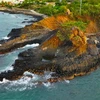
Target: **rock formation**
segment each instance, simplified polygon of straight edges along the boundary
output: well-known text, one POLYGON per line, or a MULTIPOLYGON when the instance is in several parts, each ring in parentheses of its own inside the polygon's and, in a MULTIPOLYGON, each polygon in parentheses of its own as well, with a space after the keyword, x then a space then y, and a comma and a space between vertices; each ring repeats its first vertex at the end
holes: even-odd
MULTIPOLYGON (((46 71, 56 72, 52 74, 52 78, 51 78, 46 81, 55 82, 61 80, 68 79, 72 79, 77 76, 81 76, 86 74, 94 70, 100 66, 100 33, 87 34, 83 32, 78 28, 77 27, 73 27, 66 33, 66 37, 62 32, 62 31, 59 27, 60 24, 64 22, 69 20, 70 19, 66 16, 60 15, 59 16, 47 18, 40 21, 31 25, 24 27, 26 28, 21 29, 21 35, 6 42, 0 47, 0 52, 1 54, 12 50, 12 48, 16 49, 19 45, 22 46, 26 44, 31 41, 33 44, 34 40, 35 42, 40 42, 40 46, 36 47, 37 48, 27 49, 29 50, 23 52, 18 55, 18 58, 13 65, 14 69, 13 71, 3 72, 0 75, 0 79, 2 82, 3 78, 5 78, 11 80, 20 79, 18 78, 22 77, 24 72, 27 71, 37 74, 41 75, 45 73, 43 72, 46 71), (39 41, 35 41, 36 39, 39 41)), ((12 34, 11 32, 10 36, 12 34)))

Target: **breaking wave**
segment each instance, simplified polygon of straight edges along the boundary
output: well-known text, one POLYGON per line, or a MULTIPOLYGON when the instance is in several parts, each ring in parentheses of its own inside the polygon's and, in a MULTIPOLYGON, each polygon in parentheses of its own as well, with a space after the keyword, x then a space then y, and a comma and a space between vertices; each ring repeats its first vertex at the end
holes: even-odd
POLYGON ((2 70, 0 70, 0 73, 5 71, 5 72, 13 70, 13 66, 9 66, 7 67, 2 70))
MULTIPOLYGON (((7 90, 10 91, 22 91, 35 88, 42 85, 43 86, 47 88, 54 88, 54 83, 47 82, 47 78, 48 79, 53 77, 50 75, 53 75, 51 74, 55 72, 49 72, 50 71, 46 72, 48 71, 44 72, 44 76, 43 74, 42 76, 34 74, 30 72, 26 71, 27 72, 24 72, 23 76, 19 79, 18 80, 10 81, 4 78, 3 81, 0 82, 0 89, 2 87, 7 90)), ((69 80, 65 80, 66 83, 68 84, 70 81, 69 80)))
POLYGON ((40 45, 37 43, 35 44, 28 44, 25 46, 21 48, 30 48, 28 47, 32 48, 30 47, 36 47, 40 45))
POLYGON ((11 37, 4 36, 6 37, 2 37, 2 39, 6 40, 10 38, 11 37))
POLYGON ((49 82, 44 82, 48 79, 52 77, 51 76, 52 72, 44 72, 44 76, 43 74, 42 76, 34 74, 30 72, 26 71, 26 73, 25 71, 22 77, 23 78, 17 79, 19 80, 10 81, 4 78, 3 81, 0 82, 0 87, 4 86, 4 88, 10 91, 10 90, 14 90, 17 91, 15 90, 22 91, 27 89, 31 89, 33 87, 37 87, 39 85, 44 85, 46 87, 50 87, 51 85, 51 83, 49 82))

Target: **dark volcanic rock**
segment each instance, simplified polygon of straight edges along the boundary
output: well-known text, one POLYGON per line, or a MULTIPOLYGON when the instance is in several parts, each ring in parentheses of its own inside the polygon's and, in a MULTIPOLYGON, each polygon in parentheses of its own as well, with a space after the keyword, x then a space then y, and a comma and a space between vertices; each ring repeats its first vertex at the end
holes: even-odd
POLYGON ((0 39, 0 44, 2 44, 8 41, 4 39, 2 39, 1 41, 0 39))
MULTIPOLYGON (((49 49, 45 51, 46 50, 41 50, 41 45, 38 47, 31 49, 28 50, 23 52, 18 55, 18 58, 13 65, 14 69, 13 71, 4 72, 0 74, 0 80, 2 80, 4 78, 11 80, 13 80, 17 79, 17 78, 22 76, 25 71, 29 71, 38 74, 44 73, 44 71, 49 71, 56 72, 51 75, 53 76, 55 80, 50 79, 49 81, 54 82, 60 79, 71 79, 75 77, 76 76, 80 76, 88 73, 100 66, 100 52, 93 49, 95 49, 93 46, 93 48, 91 47, 94 51, 93 52, 87 49, 87 52, 79 56, 75 55, 75 52, 68 52, 72 44, 69 41, 64 41, 64 42, 61 47, 60 47, 56 49, 49 49), (95 51, 97 53, 92 53, 95 51), (70 45, 68 44, 70 43, 70 45), (56 80, 55 78, 56 76, 56 80)), ((99 50, 100 49, 96 47, 96 48, 97 49, 99 50)))
POLYGON ((4 54, 5 53, 10 52, 18 48, 25 46, 27 44, 39 43, 40 44, 44 41, 56 31, 51 31, 48 29, 44 29, 46 28, 42 29, 38 29, 27 34, 23 35, 19 37, 17 37, 4 43, 0 46, 0 54, 4 54))
POLYGON ((38 21, 39 20, 32 20, 28 21, 24 21, 21 23, 34 23, 38 21))
MULTIPOLYGON (((11 40, 21 36, 23 34, 29 33, 32 32, 33 29, 29 30, 25 30, 24 28, 19 28, 15 29, 12 29, 11 32, 6 36, 11 38, 8 40, 11 40)), ((23 22, 21 23, 33 23, 34 21, 34 23, 42 19, 42 18, 35 17, 37 18, 37 20, 33 20, 29 21, 25 22, 27 21, 23 22)), ((25 25, 28 26, 32 26, 30 25, 25 25)))
POLYGON ((17 28, 19 29, 12 29, 11 31, 7 36, 11 38, 9 39, 13 39, 20 36, 22 34, 21 31, 22 28, 17 28))

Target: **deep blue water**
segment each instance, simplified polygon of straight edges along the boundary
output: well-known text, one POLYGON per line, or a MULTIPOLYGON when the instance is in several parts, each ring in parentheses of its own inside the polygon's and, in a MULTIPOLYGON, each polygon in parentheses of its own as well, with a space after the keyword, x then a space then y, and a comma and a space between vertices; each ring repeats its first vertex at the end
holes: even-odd
MULTIPOLYGON (((0 82, 0 100, 100 100, 100 69, 97 70, 88 75, 80 77, 78 77, 70 81, 66 80, 66 81, 50 84, 51 83, 44 83, 40 85, 35 85, 37 84, 37 80, 42 79, 44 79, 49 77, 51 76, 47 73, 43 76, 41 77, 36 75, 32 75, 35 77, 33 79, 27 78, 29 77, 24 77, 18 80, 12 82, 5 79, 4 78, 3 82, 0 82)), ((13 28, 23 27, 26 24, 22 24, 22 22, 25 19, 31 20, 32 18, 31 16, 19 15, 4 13, 0 13, 0 39, 6 36, 11 30, 13 28)), ((1 55, 0 58, 0 71, 9 69, 13 68, 11 66, 14 62, 15 59, 17 59, 17 56, 19 52, 23 52, 22 51, 27 49, 38 45, 39 44, 35 44, 31 45, 28 45, 13 52, 5 55, 1 55)))

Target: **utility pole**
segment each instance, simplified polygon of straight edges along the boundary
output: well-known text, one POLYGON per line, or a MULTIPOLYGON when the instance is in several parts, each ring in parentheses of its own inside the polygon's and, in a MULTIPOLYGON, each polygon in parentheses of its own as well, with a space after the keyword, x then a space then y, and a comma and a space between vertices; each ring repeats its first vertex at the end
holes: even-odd
POLYGON ((80 0, 80 16, 82 12, 82 0, 80 0))

